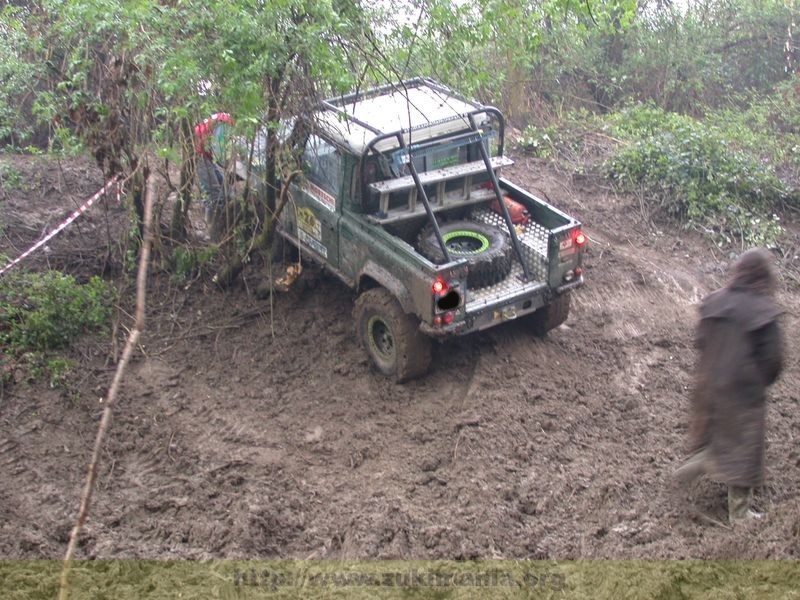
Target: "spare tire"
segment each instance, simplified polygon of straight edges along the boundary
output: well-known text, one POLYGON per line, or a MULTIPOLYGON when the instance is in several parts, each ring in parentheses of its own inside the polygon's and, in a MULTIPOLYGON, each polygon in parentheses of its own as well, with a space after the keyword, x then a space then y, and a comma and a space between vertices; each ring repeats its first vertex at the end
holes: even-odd
MULTIPOLYGON (((451 260, 466 258, 469 266, 467 282, 470 287, 483 287, 496 284, 509 274, 512 264, 512 249, 509 236, 499 229, 490 225, 465 221, 453 221, 441 225, 440 230, 451 260)), ((420 233, 418 239, 418 251, 435 265, 445 263, 445 258, 432 227, 429 223, 420 233)))

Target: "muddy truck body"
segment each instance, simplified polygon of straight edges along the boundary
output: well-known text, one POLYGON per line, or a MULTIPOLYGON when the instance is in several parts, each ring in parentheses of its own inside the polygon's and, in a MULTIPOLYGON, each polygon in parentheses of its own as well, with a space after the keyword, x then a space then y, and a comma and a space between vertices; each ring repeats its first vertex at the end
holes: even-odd
POLYGON ((354 313, 357 336, 377 369, 400 382, 424 375, 431 360, 431 340, 460 336, 514 320, 540 336, 568 318, 570 291, 583 284, 582 257, 586 241, 578 221, 500 176, 501 169, 514 163, 504 156, 504 118, 497 109, 473 102, 428 79, 418 79, 326 101, 315 117, 314 133, 305 140, 302 177, 290 188, 292 199, 282 214, 276 232, 357 292, 354 313))

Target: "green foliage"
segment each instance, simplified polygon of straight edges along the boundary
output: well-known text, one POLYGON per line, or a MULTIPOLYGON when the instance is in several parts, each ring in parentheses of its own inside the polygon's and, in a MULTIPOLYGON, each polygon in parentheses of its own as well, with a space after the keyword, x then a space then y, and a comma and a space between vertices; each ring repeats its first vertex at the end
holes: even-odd
POLYGON ((684 116, 667 114, 650 106, 630 107, 622 114, 609 119, 612 130, 629 140, 611 158, 606 165, 608 174, 621 189, 640 192, 648 204, 683 222, 711 231, 723 242, 740 241, 745 245, 768 245, 773 243, 781 230, 776 217, 772 216, 772 209, 779 202, 787 199, 789 192, 770 167, 735 147, 712 128, 684 116))
POLYGON ((27 10, 6 4, 0 11, 0 140, 5 140, 20 146, 32 133, 33 127, 25 112, 26 105, 25 100, 33 89, 35 82, 44 68, 44 64, 28 60, 24 53, 26 48, 37 47, 38 40, 30 38, 25 29, 27 10))
POLYGON ((176 282, 185 282, 195 278, 206 268, 210 265, 217 255, 219 250, 217 245, 213 245, 202 248, 198 248, 178 246, 173 249, 171 263, 171 267, 174 274, 172 279, 176 282))
POLYGON ((537 157, 544 158, 548 158, 552 156, 554 152, 554 139, 556 136, 557 127, 553 125, 545 127, 538 127, 534 125, 530 125, 525 128, 517 142, 518 146, 537 157))
POLYGON ((618 111, 607 116, 605 120, 607 127, 613 136, 626 140, 637 140, 647 138, 663 132, 676 132, 696 126, 696 120, 688 116, 672 112, 668 112, 652 103, 630 104, 618 111))
POLYGON ((7 189, 12 190, 16 189, 23 190, 25 186, 23 182, 23 177, 21 172, 13 166, 7 163, 0 162, 0 180, 2 181, 2 185, 7 189))
POLYGON ((588 22, 605 34, 628 26, 634 20, 637 9, 637 0, 615 0, 607 2, 576 2, 572 0, 550 0, 535 3, 512 0, 478 0, 471 2, 452 0, 413 0, 405 3, 387 3, 386 8, 372 16, 376 29, 386 32, 384 38, 385 52, 391 59, 390 80, 421 74, 429 75, 463 92, 500 105, 510 114, 515 116, 525 111, 528 98, 525 88, 543 46, 558 31, 568 30, 574 32, 576 26, 585 29, 588 22))
POLYGON ((18 355, 28 352, 44 352, 67 346, 82 333, 101 330, 108 325, 115 295, 114 289, 98 277, 94 277, 86 284, 78 284, 73 277, 56 271, 41 273, 13 274, 0 279, 0 343, 18 355))
POLYGON ((109 324, 115 290, 96 276, 83 285, 77 283, 74 278, 55 271, 42 273, 12 274, 0 279, 0 345, 7 350, 0 362, 0 385, 12 384, 14 369, 20 369, 32 380, 46 379, 51 387, 63 386, 73 366, 71 361, 59 356, 52 356, 52 351, 66 347, 83 333, 102 330, 109 324))
POLYGON ((57 127, 54 132, 52 143, 52 150, 54 154, 61 156, 76 156, 81 155, 86 150, 82 140, 69 129, 65 127, 57 127))
POLYGON ((515 141, 515 147, 539 157, 562 163, 568 168, 581 171, 590 166, 611 142, 610 137, 602 131, 607 128, 607 123, 596 115, 582 109, 568 112, 556 121, 545 126, 528 125, 515 141))
POLYGON ((137 143, 151 143, 150 137, 162 133, 162 154, 177 140, 177 122, 187 117, 191 122, 221 109, 237 115, 240 132, 248 133, 263 119, 270 99, 279 101, 278 110, 290 112, 320 96, 421 74, 434 76, 463 92, 500 105, 514 118, 525 119, 545 103, 557 110, 587 104, 607 110, 632 100, 650 100, 660 107, 696 114, 744 90, 765 90, 785 79, 783 46, 794 8, 784 0, 711 0, 676 3, 657 0, 605 0, 601 2, 490 0, 411 0, 405 3, 317 2, 286 0, 265 3, 239 0, 153 3, 112 0, 45 0, 30 8, 5 7, 0 16, 0 137, 32 127, 20 108, 22 96, 33 98, 33 116, 47 124, 84 105, 104 116, 110 104, 97 80, 108 76, 107 58, 123 55, 134 69, 126 72, 120 98, 135 110, 130 115, 137 143), (147 114, 148 124, 135 122, 147 114))
POLYGON ((739 148, 762 160, 770 162, 780 171, 797 179, 800 168, 800 99, 798 91, 793 83, 787 82, 766 93, 752 94, 733 99, 730 104, 709 112, 706 118, 706 123, 721 135, 730 140, 739 148))
MULTIPOLYGON (((158 117, 152 124, 153 133, 161 129, 172 130, 177 120, 188 117, 193 120, 219 110, 231 112, 241 121, 264 118, 266 96, 284 89, 269 89, 270 82, 288 80, 297 70, 304 69, 306 76, 338 92, 354 83, 347 75, 348 63, 341 45, 334 43, 339 35, 355 34, 352 24, 331 3, 310 3, 298 0, 264 3, 236 1, 208 2, 196 0, 165 4, 123 2, 118 0, 85 0, 69 2, 49 0, 44 3, 48 10, 50 39, 67 53, 66 72, 54 94, 62 98, 55 104, 90 102, 100 111, 104 106, 88 97, 87 83, 97 77, 94 53, 102 48, 117 56, 129 51, 137 70, 137 80, 128 79, 130 105, 153 112, 158 117)), ((296 90, 288 90, 288 99, 296 90)))
MULTIPOLYGON (((584 102, 607 113, 630 101, 650 101, 669 110, 699 115, 709 106, 713 107, 722 105, 733 95, 750 90, 766 90, 786 79, 784 46, 788 28, 796 15, 796 9, 783 0, 713 0, 678 2, 645 1, 627 23, 614 27, 599 19, 564 20, 542 31, 540 51, 534 61, 533 90, 556 105, 560 102, 571 104, 584 102)), ((600 3, 587 3, 594 9, 600 3)))
POLYGON ((22 365, 26 367, 31 380, 41 380, 46 379, 51 387, 63 387, 67 382, 67 378, 74 366, 72 362, 63 358, 55 358, 49 359, 44 353, 38 352, 28 352, 23 355, 21 361, 22 365))

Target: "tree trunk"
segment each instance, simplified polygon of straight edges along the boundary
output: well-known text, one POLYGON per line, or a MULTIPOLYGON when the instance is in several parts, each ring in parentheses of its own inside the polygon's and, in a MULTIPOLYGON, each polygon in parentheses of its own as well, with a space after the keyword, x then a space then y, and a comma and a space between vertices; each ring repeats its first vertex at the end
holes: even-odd
POLYGON ((287 177, 282 185, 279 202, 274 212, 262 230, 255 238, 250 251, 243 256, 237 255, 214 277, 214 282, 223 289, 229 288, 242 272, 246 259, 254 252, 261 252, 271 247, 272 242, 278 220, 288 200, 289 194, 289 187, 299 172, 295 171, 287 177))
POLYGON ((136 220, 136 224, 139 234, 139 240, 143 239, 144 235, 144 217, 145 213, 144 208, 145 188, 145 184, 149 176, 149 167, 145 164, 140 163, 138 159, 135 155, 131 155, 130 163, 132 172, 131 185, 131 197, 133 202, 134 212, 134 216, 136 220))
POLYGON ((182 119, 180 125, 180 134, 182 158, 180 176, 180 184, 177 198, 174 207, 170 227, 170 236, 174 242, 182 242, 186 240, 187 233, 186 226, 187 216, 191 201, 194 170, 194 150, 192 142, 191 129, 188 119, 182 119))
POLYGON ((278 103, 280 88, 280 81, 274 78, 269 81, 269 91, 267 117, 267 144, 266 171, 266 202, 268 211, 270 214, 275 212, 276 208, 277 174, 277 134, 274 124, 278 122, 280 116, 278 103))

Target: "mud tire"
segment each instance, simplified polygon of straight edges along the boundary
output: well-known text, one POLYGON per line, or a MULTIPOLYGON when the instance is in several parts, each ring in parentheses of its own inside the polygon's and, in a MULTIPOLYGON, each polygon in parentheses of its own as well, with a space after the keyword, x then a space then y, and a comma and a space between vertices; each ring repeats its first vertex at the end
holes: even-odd
MULTIPOLYGON (((466 258, 469 266, 467 281, 469 286, 477 288, 493 285, 508 277, 512 264, 512 249, 510 239, 502 230, 489 225, 467 221, 451 221, 440 226, 441 233, 452 259, 466 258)), ((418 251, 436 265, 444 263, 445 259, 432 226, 428 224, 418 236, 418 251)))
POLYGON ((544 337, 548 332, 564 323, 568 318, 570 307, 570 302, 571 294, 567 292, 554 297, 549 304, 539 309, 527 318, 527 326, 532 333, 540 337, 544 337))
POLYGON ((361 344, 378 370, 385 375, 394 378, 399 384, 422 376, 427 372, 431 359, 431 341, 419 331, 419 320, 413 315, 406 314, 397 300, 389 291, 383 288, 374 288, 366 291, 359 296, 355 303, 354 314, 356 333, 361 344))

